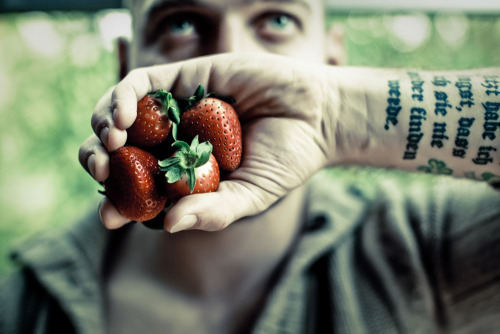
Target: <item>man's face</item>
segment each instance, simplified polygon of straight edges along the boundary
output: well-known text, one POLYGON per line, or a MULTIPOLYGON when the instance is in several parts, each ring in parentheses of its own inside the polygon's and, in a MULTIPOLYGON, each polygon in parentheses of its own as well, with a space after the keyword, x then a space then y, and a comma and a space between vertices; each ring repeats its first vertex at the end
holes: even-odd
POLYGON ((325 62, 326 58, 324 46, 325 42, 324 11, 322 0, 135 0, 132 11, 134 18, 134 37, 131 50, 131 67, 139 67, 167 63, 212 54, 230 52, 264 52, 278 54, 315 62, 325 62))

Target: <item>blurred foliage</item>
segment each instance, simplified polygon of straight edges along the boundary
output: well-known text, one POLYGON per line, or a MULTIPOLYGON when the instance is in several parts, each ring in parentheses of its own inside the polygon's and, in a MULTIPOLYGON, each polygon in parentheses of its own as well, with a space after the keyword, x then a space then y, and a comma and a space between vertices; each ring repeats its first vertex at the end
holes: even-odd
MULTIPOLYGON (((89 210, 95 210, 98 197, 98 187, 80 166, 77 157, 79 145, 91 133, 90 116, 97 101, 116 80, 118 67, 115 48, 110 48, 103 39, 98 20, 103 13, 54 13, 0 14, 0 114, 2 118, 0 125, 0 259, 0 274, 11 270, 10 264, 6 261, 8 250, 14 243, 48 228, 70 223, 89 210), (46 36, 50 36, 51 41, 45 41, 46 36)), ((455 16, 414 14, 410 16, 379 14, 361 15, 330 15, 331 22, 344 26, 349 65, 392 67, 409 67, 427 69, 462 69, 500 65, 500 19, 496 16, 455 16)), ((387 177, 388 172, 375 169, 343 168, 334 172, 339 179, 360 183, 367 178, 387 177)), ((397 171, 390 176, 402 180, 416 175, 397 171)))
POLYGON ((330 15, 330 24, 335 23, 340 24, 345 30, 345 43, 348 54, 348 65, 386 67, 409 67, 430 70, 455 70, 483 67, 492 67, 500 65, 500 15, 482 15, 468 16, 457 14, 432 14, 427 15, 419 13, 405 14, 382 14, 374 14, 330 15))

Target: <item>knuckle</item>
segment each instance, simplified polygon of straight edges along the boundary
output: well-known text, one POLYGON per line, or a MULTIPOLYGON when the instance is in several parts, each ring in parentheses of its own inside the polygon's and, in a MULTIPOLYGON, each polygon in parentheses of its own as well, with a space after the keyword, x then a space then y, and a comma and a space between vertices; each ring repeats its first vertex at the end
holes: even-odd
POLYGON ((234 216, 230 210, 225 210, 220 214, 200 215, 199 220, 195 228, 198 228, 207 231, 211 231, 213 232, 220 231, 228 227, 234 220, 234 216))
POLYGON ((91 125, 93 129, 95 134, 99 137, 100 137, 101 131, 105 128, 109 127, 109 123, 107 119, 99 116, 98 114, 94 113, 92 116, 91 121, 91 125))

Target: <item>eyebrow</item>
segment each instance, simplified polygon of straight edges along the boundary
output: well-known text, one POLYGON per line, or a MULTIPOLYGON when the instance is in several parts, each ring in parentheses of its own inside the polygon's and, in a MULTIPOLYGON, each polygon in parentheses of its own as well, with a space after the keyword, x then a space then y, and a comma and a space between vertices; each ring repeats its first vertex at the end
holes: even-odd
MULTIPOLYGON (((148 22, 154 21, 157 16, 156 14, 161 12, 161 11, 178 8, 187 8, 206 5, 199 0, 162 0, 152 5, 146 13, 147 21, 148 22)), ((243 0, 242 3, 244 5, 250 5, 259 3, 284 4, 297 5, 301 6, 305 9, 310 12, 312 11, 311 6, 309 2, 305 0, 243 0)), ((146 34, 146 44, 149 44, 153 31, 148 27, 150 27, 147 23, 145 32, 146 34)))
POLYGON ((310 5, 307 1, 303 0, 244 0, 245 5, 246 4, 249 4, 261 2, 268 3, 283 3, 298 4, 307 8, 310 9, 310 5))
POLYGON ((303 0, 244 0, 245 5, 246 4, 249 4, 261 2, 268 3, 285 3, 298 4, 302 5, 306 7, 310 7, 310 5, 307 1, 303 0))
MULTIPOLYGON (((195 0, 163 0, 152 6, 148 12, 148 16, 149 16, 156 11, 164 8, 188 6, 202 5, 201 1, 195 0)), ((311 10, 310 4, 305 0, 243 0, 243 4, 248 5, 261 2, 264 3, 283 3, 296 4, 300 5, 309 10, 311 10)))

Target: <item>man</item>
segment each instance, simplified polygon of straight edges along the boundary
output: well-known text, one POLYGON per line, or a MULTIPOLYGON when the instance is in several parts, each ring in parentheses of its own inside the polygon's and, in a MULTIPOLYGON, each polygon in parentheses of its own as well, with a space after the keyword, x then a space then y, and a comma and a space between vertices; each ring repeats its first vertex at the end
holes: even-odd
POLYGON ((153 333, 241 333, 322 332, 350 333, 431 332, 444 331, 489 332, 498 326, 499 282, 498 250, 500 214, 498 194, 485 183, 451 182, 428 188, 417 184, 402 188, 383 182, 374 197, 336 183, 320 170, 329 166, 351 163, 493 179, 500 174, 498 166, 497 94, 498 69, 468 73, 436 73, 332 67, 341 55, 338 35, 323 33, 323 8, 320 0, 277 1, 207 0, 190 2, 145 0, 132 2, 135 38, 121 60, 133 70, 98 103, 91 122, 95 132, 80 148, 80 162, 98 182, 108 178, 108 153, 125 144, 127 128, 134 122, 136 101, 150 91, 164 88, 179 96, 188 96, 200 82, 216 93, 234 96, 244 132, 244 157, 241 167, 226 178, 216 193, 186 196, 167 211, 164 222, 169 233, 159 233, 124 219, 106 198, 98 209, 105 226, 115 231, 105 232, 90 218, 67 233, 38 240, 15 254, 26 270, 11 290, 2 290, 6 307, 2 320, 7 330, 34 329, 43 333, 62 325, 68 332, 153 333), (27 322, 18 322, 22 315, 13 310, 24 305, 27 322), (469 197, 460 196, 466 184, 469 197))

